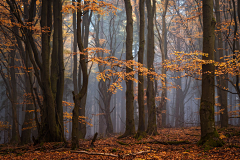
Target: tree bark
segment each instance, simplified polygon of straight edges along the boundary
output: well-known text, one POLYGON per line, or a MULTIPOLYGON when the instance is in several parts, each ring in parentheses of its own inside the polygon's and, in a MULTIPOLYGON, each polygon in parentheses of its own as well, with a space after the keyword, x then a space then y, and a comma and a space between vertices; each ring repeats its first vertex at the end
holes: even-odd
POLYGON ((63 38, 62 23, 63 19, 62 18, 62 0, 58 0, 57 2, 58 10, 58 27, 59 25, 58 32, 59 36, 58 37, 58 66, 59 70, 57 85, 56 103, 57 107, 57 115, 59 128, 61 131, 61 135, 64 140, 64 132, 63 115, 63 107, 62 103, 64 88, 64 73, 65 67, 64 69, 63 51, 63 38))
MULTIPOLYGON (((215 147, 222 146, 223 144, 215 128, 214 111, 215 100, 214 89, 214 85, 215 81, 214 78, 214 74, 215 68, 213 63, 207 63, 202 65, 202 92, 200 108, 200 112, 201 134, 201 138, 198 144, 203 145, 207 147, 215 147)), ((203 0, 203 53, 207 53, 209 55, 205 55, 201 58, 206 61, 214 60, 214 44, 215 38, 214 31, 216 22, 213 16, 213 0, 203 0)))
POLYGON ((17 89, 15 73, 15 58, 16 52, 13 48, 10 54, 10 65, 9 63, 10 70, 10 75, 11 79, 10 80, 10 84, 11 90, 9 94, 12 107, 12 121, 13 119, 12 128, 12 134, 11 143, 18 144, 20 141, 19 129, 18 125, 17 108, 17 89))
MULTIPOLYGON (((147 67, 150 72, 152 72, 154 71, 154 67, 153 63, 154 59, 154 27, 153 22, 156 4, 155 5, 156 1, 154 0, 150 1, 146 1, 147 10, 148 24, 148 32, 147 51, 147 67)), ((153 75, 149 74, 148 73, 147 80, 148 85, 147 88, 147 98, 148 116, 148 120, 147 133, 151 135, 153 134, 155 135, 157 134, 156 115, 155 97, 154 86, 154 79, 153 75)))
MULTIPOLYGON (((72 121, 72 147, 73 149, 78 148, 79 144, 78 139, 79 141, 79 135, 78 126, 79 126, 78 122, 79 114, 79 110, 82 98, 83 98, 87 91, 88 83, 88 75, 87 71, 86 58, 85 54, 80 54, 80 63, 83 76, 83 82, 81 90, 80 89, 79 93, 74 93, 74 90, 73 93, 73 98, 75 105, 74 105, 72 121)), ((80 52, 83 52, 84 47, 83 47, 81 31, 81 20, 82 14, 81 5, 81 0, 78 0, 78 5, 79 7, 77 13, 77 39, 78 47, 80 52)))
MULTIPOLYGON (((134 107, 133 103, 134 99, 133 90, 133 81, 129 79, 129 80, 126 81, 126 126, 125 133, 120 137, 130 136, 128 135, 133 135, 135 132, 134 113, 134 107)), ((127 19, 126 32, 127 32, 126 43, 126 61, 133 60, 132 52, 133 36, 133 27, 132 10, 131 1, 129 0, 124 0, 127 19)), ((127 66, 126 71, 127 75, 133 71, 133 69, 132 67, 128 68, 127 66)), ((133 77, 133 75, 129 76, 132 77, 133 77)))
POLYGON ((50 1, 44 0, 42 1, 41 22, 41 27, 43 31, 42 34, 42 60, 41 79, 41 83, 43 95, 43 107, 41 112, 42 114, 41 119, 41 134, 39 138, 41 142, 44 138, 44 141, 63 141, 61 133, 57 124, 56 117, 56 108, 55 97, 52 91, 52 87, 50 81, 51 81, 50 74, 50 40, 52 24, 52 18, 48 15, 52 15, 52 11, 51 5, 52 7, 52 2, 50 1))
MULTIPOLYGON (((138 132, 138 136, 141 136, 145 131, 145 121, 144 104, 144 80, 143 73, 139 71, 138 72, 138 81, 139 79, 138 86, 138 96, 139 114, 138 132)), ((139 42, 138 60, 139 63, 142 64, 143 64, 143 58, 145 42, 145 25, 144 6, 145 0, 140 0, 139 5, 140 19, 139 42)))
MULTIPOLYGON (((217 82, 219 87, 218 89, 218 93, 219 97, 218 100, 221 106, 220 107, 221 110, 223 110, 223 113, 220 113, 221 128, 222 127, 228 127, 228 115, 227 92, 222 89, 224 88, 228 88, 227 86, 226 77, 227 79, 227 74, 223 74, 225 75, 219 75, 219 76, 215 78, 217 78, 217 82)), ((220 62, 224 62, 224 59, 221 59, 222 56, 222 58, 224 57, 223 50, 223 43, 221 29, 220 9, 219 4, 219 0, 215 0, 216 6, 216 14, 217 30, 218 48, 216 53, 218 54, 217 56, 217 60, 220 62)))
MULTIPOLYGON (((17 37, 18 46, 22 46, 20 47, 19 47, 22 53, 22 55, 26 68, 27 72, 29 72, 30 73, 25 73, 24 77, 25 79, 25 87, 26 91, 25 94, 27 94, 25 98, 26 104, 25 114, 24 121, 22 126, 21 141, 22 144, 26 144, 31 142, 31 131, 33 124, 33 112, 30 111, 33 110, 34 110, 33 102, 31 96, 30 96, 32 93, 31 89, 30 78, 32 81, 33 76, 32 72, 28 71, 29 67, 32 67, 31 63, 28 57, 28 53, 25 52, 29 52, 27 48, 29 46, 25 46, 25 51, 22 45, 22 42, 17 37)), ((26 22, 29 17, 28 10, 28 6, 27 0, 24 0, 24 17, 26 22)), ((33 53, 29 53, 31 54, 33 53)))
MULTIPOLYGON (((166 16, 168 4, 168 0, 165 0, 162 2, 164 6, 163 10, 162 19, 162 36, 161 44, 160 49, 161 47, 162 60, 162 64, 165 60, 167 55, 167 38, 166 21, 166 16)), ((161 123, 162 127, 166 127, 166 106, 167 88, 166 83, 167 85, 167 80, 165 76, 163 83, 162 81, 162 86, 161 101, 158 110, 158 119, 163 121, 161 123)), ((166 71, 164 67, 162 67, 162 74, 166 75, 166 71)), ((159 121, 158 123, 160 123, 159 121)))

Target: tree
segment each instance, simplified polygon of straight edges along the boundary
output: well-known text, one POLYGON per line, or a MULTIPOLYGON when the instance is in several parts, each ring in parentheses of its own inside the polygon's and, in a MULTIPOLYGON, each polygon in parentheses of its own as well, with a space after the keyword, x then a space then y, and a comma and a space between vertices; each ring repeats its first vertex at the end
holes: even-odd
MULTIPOLYGON (((133 81, 130 79, 129 78, 126 82, 126 126, 125 133, 121 136, 119 137, 123 137, 131 135, 135 133, 134 113, 134 107, 133 103, 134 99, 133 92, 133 81)), ((127 18, 126 33, 127 31, 126 44, 126 61, 134 60, 133 59, 132 51, 133 37, 133 27, 132 10, 131 1, 129 0, 124 0, 125 4, 126 14, 127 18)), ((133 70, 132 66, 128 66, 127 68, 126 66, 126 74, 127 74, 133 71, 133 70)), ((134 75, 130 75, 131 77, 134 75)))
MULTIPOLYGON (((221 89, 222 88, 227 88, 227 83, 225 77, 227 77, 227 74, 223 74, 216 77, 217 79, 217 86, 219 86, 218 91, 219 98, 218 99, 220 106, 221 104, 220 109, 222 110, 220 114, 221 127, 228 127, 228 115, 227 92, 221 89)), ((223 50, 223 42, 221 30, 221 24, 220 13, 219 0, 215 0, 216 6, 215 8, 216 12, 217 31, 217 40, 218 48, 216 53, 219 55, 216 55, 216 59, 221 62, 224 62, 223 58, 220 57, 224 57, 223 50)))
MULTIPOLYGON (((145 121, 144 104, 144 82, 143 73, 139 71, 138 74, 138 81, 139 79, 138 86, 138 96, 139 114, 139 119, 138 128, 137 137, 143 136, 145 131, 145 121)), ((139 3, 140 20, 139 41, 138 61, 141 64, 143 64, 143 57, 145 41, 145 25, 144 6, 145 0, 140 0, 139 3)))
MULTIPOLYGON (((41 124, 39 123, 37 118, 37 114, 35 114, 35 118, 38 128, 39 133, 38 138, 35 142, 48 141, 65 141, 64 136, 62 122, 62 105, 63 81, 63 55, 61 50, 62 46, 61 43, 62 39, 60 38, 57 40, 54 37, 55 42, 59 41, 58 46, 58 51, 52 53, 52 57, 58 57, 51 62, 59 64, 57 68, 53 69, 54 65, 50 65, 50 40, 52 29, 52 16, 48 16, 52 14, 52 1, 42 0, 41 24, 41 36, 42 50, 40 55, 35 41, 32 29, 33 23, 35 16, 34 11, 36 4, 36 0, 32 0, 30 4, 29 11, 29 17, 27 23, 23 21, 24 19, 20 13, 18 9, 20 4, 19 4, 14 0, 6 0, 11 12, 16 20, 19 24, 18 26, 22 34, 18 35, 15 31, 15 36, 23 41, 26 45, 28 56, 33 66, 34 72, 39 86, 40 86, 43 97, 43 102, 37 101, 40 108, 41 118, 41 124), (55 71, 57 70, 58 74, 57 76, 51 76, 50 68, 55 71), (56 82, 59 82, 57 86, 57 95, 55 90, 56 82), (33 51, 33 54, 30 54, 31 50, 33 51), (55 82, 54 84, 49 83, 51 82, 55 82)), ((57 1, 59 5, 55 6, 57 10, 56 9, 56 14, 58 14, 59 26, 63 25, 62 24, 61 18, 61 1, 57 1)), ((61 34, 61 27, 59 33, 57 34, 61 34)), ((36 92, 36 97, 38 97, 38 93, 36 92)), ((35 106, 35 113, 37 109, 35 106)), ((35 100, 33 97, 33 101, 35 100)), ((54 23, 57 24, 57 22, 54 23)))
MULTIPOLYGON (((60 116, 55 109, 59 107, 55 107, 57 103, 56 102, 57 97, 56 96, 54 90, 57 85, 55 86, 49 81, 57 83, 58 77, 58 76, 50 76, 50 36, 52 25, 52 19, 50 15, 52 14, 51 7, 53 2, 44 0, 42 2, 41 23, 41 27, 43 31, 42 34, 42 58, 41 75, 41 87, 44 94, 43 109, 42 113, 43 113, 41 121, 42 129, 40 137, 44 137, 47 141, 62 141, 64 136, 61 127, 62 127, 59 120, 60 116), (45 132, 49 129, 49 135, 45 136, 45 132)), ((53 58, 56 54, 60 54, 60 52, 53 52, 52 56, 53 58)), ((51 70, 59 69, 57 68, 53 69, 54 65, 52 64, 51 66, 51 70)), ((51 63, 57 63, 58 58, 51 63)), ((58 7, 60 6, 56 6, 54 7, 58 7)), ((59 8, 59 12, 61 11, 59 8)))
POLYGON ((73 96, 74 104, 73 114, 72 121, 72 147, 73 149, 78 148, 79 144, 79 126, 78 121, 79 113, 79 109, 81 105, 81 101, 85 94, 86 94, 88 85, 88 77, 86 61, 86 55, 82 52, 84 52, 83 48, 84 49, 82 41, 81 26, 82 9, 81 6, 81 0, 78 0, 77 7, 78 5, 77 16, 77 42, 80 53, 81 51, 80 58, 80 63, 83 77, 83 81, 81 89, 78 93, 72 92, 73 96))
MULTIPOLYGON (((147 67, 150 72, 153 72, 154 70, 153 62, 154 60, 154 28, 153 21, 156 8, 156 1, 154 0, 150 1, 146 1, 147 10, 148 24, 148 31, 147 50, 147 67)), ((155 97, 154 88, 154 78, 152 74, 148 74, 147 79, 147 85, 148 83, 147 90, 147 98, 148 116, 148 122, 147 133, 151 135, 154 134, 154 135, 157 134, 156 115, 155 97)))
POLYGON ((15 72, 16 74, 15 67, 15 60, 14 60, 16 56, 16 50, 17 49, 13 48, 12 49, 9 56, 10 61, 9 63, 10 73, 10 77, 11 77, 9 85, 10 87, 10 92, 8 93, 9 95, 12 106, 12 115, 13 119, 12 132, 12 137, 11 142, 16 144, 20 142, 20 138, 19 131, 17 115, 17 88, 16 79, 15 72))
MULTIPOLYGON (((34 108, 32 97, 32 91, 31 91, 33 86, 32 85, 31 83, 33 79, 33 74, 30 70, 30 69, 32 66, 28 56, 28 52, 27 48, 26 50, 27 46, 23 47, 21 42, 18 37, 17 39, 18 47, 19 47, 21 56, 23 58, 24 64, 25 64, 27 73, 26 72, 24 76, 25 80, 25 89, 26 87, 25 98, 26 104, 24 121, 22 127, 21 142, 22 144, 26 144, 31 142, 31 129, 33 126, 33 112, 30 111, 35 109, 34 108)), ((30 7, 26 0, 25 0, 24 7, 24 15, 25 21, 27 21, 29 17, 28 10, 30 7)), ((36 11, 37 10, 33 11, 36 12, 36 11)), ((34 14, 36 14, 35 12, 34 14)), ((30 54, 32 54, 31 52, 30 54)))
MULTIPOLYGON (((160 46, 161 52, 162 64, 163 64, 167 57, 167 35, 166 20, 166 16, 168 4, 168 0, 163 0, 165 1, 162 1, 163 10, 162 17, 162 33, 160 36, 160 32, 157 26, 156 27, 158 35, 158 39, 160 46)), ((162 91, 161 96, 160 103, 157 109, 157 119, 158 127, 162 126, 163 127, 167 126, 166 125, 166 109, 167 100, 166 102, 167 92, 167 79, 165 76, 164 79, 162 81, 162 91)), ((166 75, 166 71, 164 67, 162 67, 161 72, 162 75, 166 75)), ((155 23, 157 22, 155 16, 155 23)))
POLYGON ((202 59, 208 62, 202 65, 202 92, 200 108, 200 112, 201 134, 201 138, 198 144, 203 145, 209 147, 215 147, 222 146, 223 144, 222 140, 220 139, 215 127, 214 112, 215 99, 214 90, 214 82, 215 84, 214 75, 215 68, 214 63, 210 62, 214 60, 214 45, 215 35, 214 31, 216 22, 213 16, 213 0, 203 0, 203 53, 207 53, 207 55, 203 55, 202 59))
MULTIPOLYGON (((168 5, 169 0, 164 0, 164 10, 162 16, 162 23, 163 27, 162 32, 162 38, 161 49, 162 57, 162 61, 163 63, 166 58, 167 60, 167 35, 166 20, 166 16, 168 5)), ((161 98, 160 107, 163 112, 162 113, 162 126, 165 127, 166 127, 166 109, 167 99, 166 101, 167 93, 167 79, 165 76, 165 79, 162 84, 163 91, 162 92, 161 98)), ((162 67, 162 74, 166 74, 166 70, 162 67)))

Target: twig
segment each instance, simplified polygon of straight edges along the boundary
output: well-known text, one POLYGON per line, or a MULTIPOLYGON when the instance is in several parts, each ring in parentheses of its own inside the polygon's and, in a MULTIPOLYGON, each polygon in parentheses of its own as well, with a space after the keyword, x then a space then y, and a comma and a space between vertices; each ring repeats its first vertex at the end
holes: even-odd
POLYGON ((70 152, 75 153, 82 153, 90 155, 97 155, 108 156, 117 157, 122 159, 128 156, 135 156, 139 154, 147 153, 152 152, 150 150, 137 152, 135 153, 126 154, 122 155, 117 155, 109 153, 104 153, 94 152, 80 151, 70 150, 70 152))
POLYGON ((117 157, 119 156, 114 154, 108 153, 104 153, 92 152, 82 151, 78 151, 70 150, 70 152, 75 153, 82 153, 90 155, 99 155, 108 156, 117 157))

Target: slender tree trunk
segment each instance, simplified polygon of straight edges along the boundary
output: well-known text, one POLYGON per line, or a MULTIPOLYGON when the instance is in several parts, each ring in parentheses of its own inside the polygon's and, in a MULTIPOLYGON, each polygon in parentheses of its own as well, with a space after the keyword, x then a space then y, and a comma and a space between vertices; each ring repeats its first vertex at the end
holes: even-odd
MULTIPOLYGON (((32 73, 29 73, 28 76, 26 72, 25 77, 26 92, 27 96, 25 98, 26 103, 25 116, 24 121, 22 127, 21 142, 22 144, 26 144, 31 142, 31 131, 33 123, 33 114, 32 110, 34 110, 33 102, 31 96, 29 96, 29 94, 31 95, 32 94, 31 89, 31 85, 29 79, 31 78, 32 80, 32 73), (31 77, 28 77, 29 76, 31 77)), ((27 70, 31 65, 28 60, 25 61, 26 66, 27 70)), ((28 58, 26 53, 26 58, 24 59, 28 59, 28 58)), ((28 52, 27 49, 26 52, 28 52)))
MULTIPOLYGON (((164 6, 163 10, 162 19, 162 36, 161 46, 162 62, 164 62, 166 58, 167 54, 167 38, 166 21, 166 16, 168 4, 168 0, 165 0, 162 2, 164 6)), ((167 80, 165 76, 163 83, 162 81, 162 86, 161 101, 159 106, 158 113, 160 113, 162 114, 160 119, 162 119, 162 127, 166 127, 166 106, 167 88, 166 83, 167 85, 167 80)), ((166 75, 166 71, 162 66, 162 74, 166 75)))
MULTIPOLYGON (((202 67, 202 92, 200 108, 201 133, 201 138, 198 144, 210 147, 215 147, 222 146, 223 144, 215 128, 214 111, 215 100, 214 89, 214 85, 215 81, 214 78, 214 74, 215 68, 213 63, 209 63, 207 64, 203 64, 202 67)), ((209 55, 207 56, 203 56, 202 60, 214 60, 214 44, 215 38, 214 31, 216 22, 213 16, 213 0, 203 0, 203 53, 207 53, 209 55)))
MULTIPOLYGON (((89 32, 89 28, 92 15, 92 11, 88 10, 87 13, 84 14, 82 24, 82 38, 81 36, 83 43, 83 47, 86 48, 88 47, 89 32), (90 16, 89 14, 90 11, 90 16)), ((82 99, 81 102, 81 106, 79 110, 79 116, 84 117, 86 117, 85 113, 86 107, 87 95, 87 91, 86 93, 82 99)), ((86 134, 86 123, 83 123, 79 122, 79 137, 80 139, 84 139, 86 134)), ((79 75, 83 74, 82 73, 79 66, 79 75)), ((79 82, 80 82, 81 82, 81 78, 79 76, 79 82)), ((85 4, 90 3, 85 1, 84 1, 85 4)), ((79 86, 78 87, 82 86, 81 83, 79 83, 79 86)), ((87 66, 87 58, 86 61, 86 68, 87 66)), ((85 122, 88 119, 84 119, 85 122)), ((89 55, 86 55, 86 59, 88 56, 89 55)))
MULTIPOLYGON (((134 107, 133 103, 134 99, 133 90, 133 81, 131 80, 127 80, 126 83, 126 126, 125 133, 120 137, 123 137, 134 134, 135 132, 134 113, 134 107)), ((133 60, 132 52, 133 36, 133 25, 132 12, 132 8, 131 1, 129 0, 124 0, 125 4, 126 14, 127 18, 126 33, 127 31, 126 44, 126 61, 133 60)), ((126 73, 128 74, 132 72, 133 70, 132 66, 131 68, 126 67, 126 73)))
MULTIPOLYGON (((74 62, 73 66, 74 64, 73 71, 73 80, 74 92, 77 93, 78 91, 77 75, 77 36, 76 21, 76 12, 73 12, 73 34, 74 38, 73 45, 73 56, 74 62)), ((75 0, 72 0, 72 4, 75 5, 75 0)))
MULTIPOLYGON (((59 67, 58 72, 57 91, 56 98, 57 112, 57 123, 59 126, 59 130, 61 130, 61 135, 63 140, 65 140, 64 136, 64 132, 63 115, 63 107, 62 103, 64 87, 64 73, 65 67, 64 69, 63 51, 63 40, 62 23, 62 0, 57 0, 57 4, 58 10, 57 9, 58 15, 57 24, 59 28, 58 29, 58 69, 59 67)), ((56 23, 55 21, 54 23, 56 23)))
POLYGON ((87 91, 86 93, 81 100, 79 111, 79 116, 83 118, 81 118, 82 120, 83 121, 79 121, 79 129, 78 127, 79 135, 79 139, 84 139, 86 135, 87 130, 86 129, 86 120, 87 120, 85 115, 86 111, 86 105, 87 95, 87 91))
MULTIPOLYGON (((138 86, 138 96, 139 114, 138 132, 137 136, 138 136, 142 135, 145 131, 145 121, 144 104, 144 78, 142 74, 143 73, 139 71, 138 74, 138 81, 139 79, 138 86)), ((139 5, 140 19, 139 42, 138 60, 139 63, 142 64, 143 64, 143 58, 145 42, 145 32, 144 34, 145 29, 145 25, 144 6, 145 0, 140 0, 139 5)))
POLYGON ((10 70, 10 78, 11 76, 10 83, 11 88, 10 95, 10 99, 12 106, 12 121, 13 119, 12 128, 12 134, 11 143, 18 144, 20 141, 19 129, 18 125, 17 110, 17 89, 15 73, 15 58, 16 52, 14 49, 11 51, 10 58, 10 66, 9 64, 10 70))
MULTIPOLYGON (((79 134, 78 129, 79 123, 78 125, 79 110, 82 98, 83 98, 87 91, 88 83, 88 75, 87 71, 86 58, 87 58, 84 54, 80 54, 80 63, 83 76, 83 82, 81 90, 80 89, 79 93, 74 93, 74 90, 73 93, 73 98, 75 105, 74 104, 72 123, 72 147, 73 149, 78 148, 79 144, 79 134)), ((81 7, 80 2, 81 4, 81 0, 78 0, 78 6, 79 8, 77 12, 77 39, 78 47, 80 52, 83 52, 84 47, 83 47, 81 31, 81 18, 82 14, 81 7)))
MULTIPOLYGON (((175 127, 180 127, 181 122, 180 121, 180 115, 181 117, 180 112, 180 105, 181 93, 181 89, 177 87, 180 86, 181 86, 181 78, 179 78, 175 80, 176 86, 177 86, 176 90, 175 105, 176 106, 175 109, 175 127)), ((179 72, 177 73, 176 74, 177 78, 179 76, 179 72)))
MULTIPOLYGON (((217 77, 218 88, 219 98, 218 97, 219 102, 221 105, 220 109, 224 111, 220 115, 221 127, 228 127, 228 117, 227 92, 223 90, 223 88, 227 88, 227 81, 226 83, 227 74, 223 74, 225 75, 219 75, 219 77, 217 77)), ((218 41, 217 58, 218 61, 222 62, 225 60, 220 58, 223 57, 224 57, 223 50, 223 43, 221 29, 220 9, 219 4, 219 0, 215 0, 216 6, 216 12, 217 30, 217 37, 218 41)))
MULTIPOLYGON (((25 46, 25 51, 20 40, 17 38, 18 45, 21 50, 22 54, 22 57, 26 66, 26 69, 28 73, 25 73, 24 77, 25 79, 25 85, 26 93, 25 91, 26 97, 25 96, 26 105, 24 121, 22 127, 21 142, 22 144, 26 144, 31 142, 31 131, 33 124, 33 112, 30 111, 34 110, 34 107, 32 99, 30 95, 32 94, 31 87, 30 78, 32 81, 33 76, 32 72, 28 71, 29 68, 32 67, 31 63, 29 59, 28 54, 29 50, 26 48, 29 46, 25 46)), ((28 11, 29 9, 29 5, 27 2, 27 0, 24 0, 24 17, 25 21, 27 21, 29 17, 28 11)), ((32 54, 31 52, 30 54, 32 54)), ((34 4, 35 6, 35 3, 34 4)))
MULTIPOLYGON (((146 1, 147 10, 148 24, 148 32, 147 51, 147 66, 148 70, 152 72, 154 71, 154 67, 153 63, 154 59, 154 27, 153 22, 155 10, 156 1, 154 0, 152 1, 146 1)), ((148 82, 147 80, 148 85, 147 90, 147 98, 148 116, 148 122, 147 133, 151 135, 154 134, 154 135, 157 134, 156 115, 155 97, 154 86, 154 76, 149 74, 147 77, 148 82)))

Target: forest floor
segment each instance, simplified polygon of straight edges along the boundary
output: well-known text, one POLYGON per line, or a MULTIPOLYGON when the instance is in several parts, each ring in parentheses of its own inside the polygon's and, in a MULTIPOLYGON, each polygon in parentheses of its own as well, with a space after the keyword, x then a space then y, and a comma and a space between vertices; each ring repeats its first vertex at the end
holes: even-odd
POLYGON ((44 143, 36 145, 30 144, 22 146, 13 146, 5 144, 0 146, 0 159, 49 159, 133 159, 137 160, 150 159, 154 160, 161 159, 219 159, 240 159, 240 127, 230 127, 226 129, 218 128, 219 136, 225 141, 225 145, 222 147, 214 148, 207 150, 196 144, 200 138, 200 127, 190 127, 188 128, 166 128, 158 130, 159 135, 155 136, 148 136, 139 140, 129 137, 121 139, 117 139, 118 135, 107 138, 98 138, 95 142, 93 147, 91 147, 91 139, 87 140, 81 140, 79 149, 75 150, 71 150, 69 141, 68 146, 62 146, 65 144, 56 142, 52 143, 44 143))

